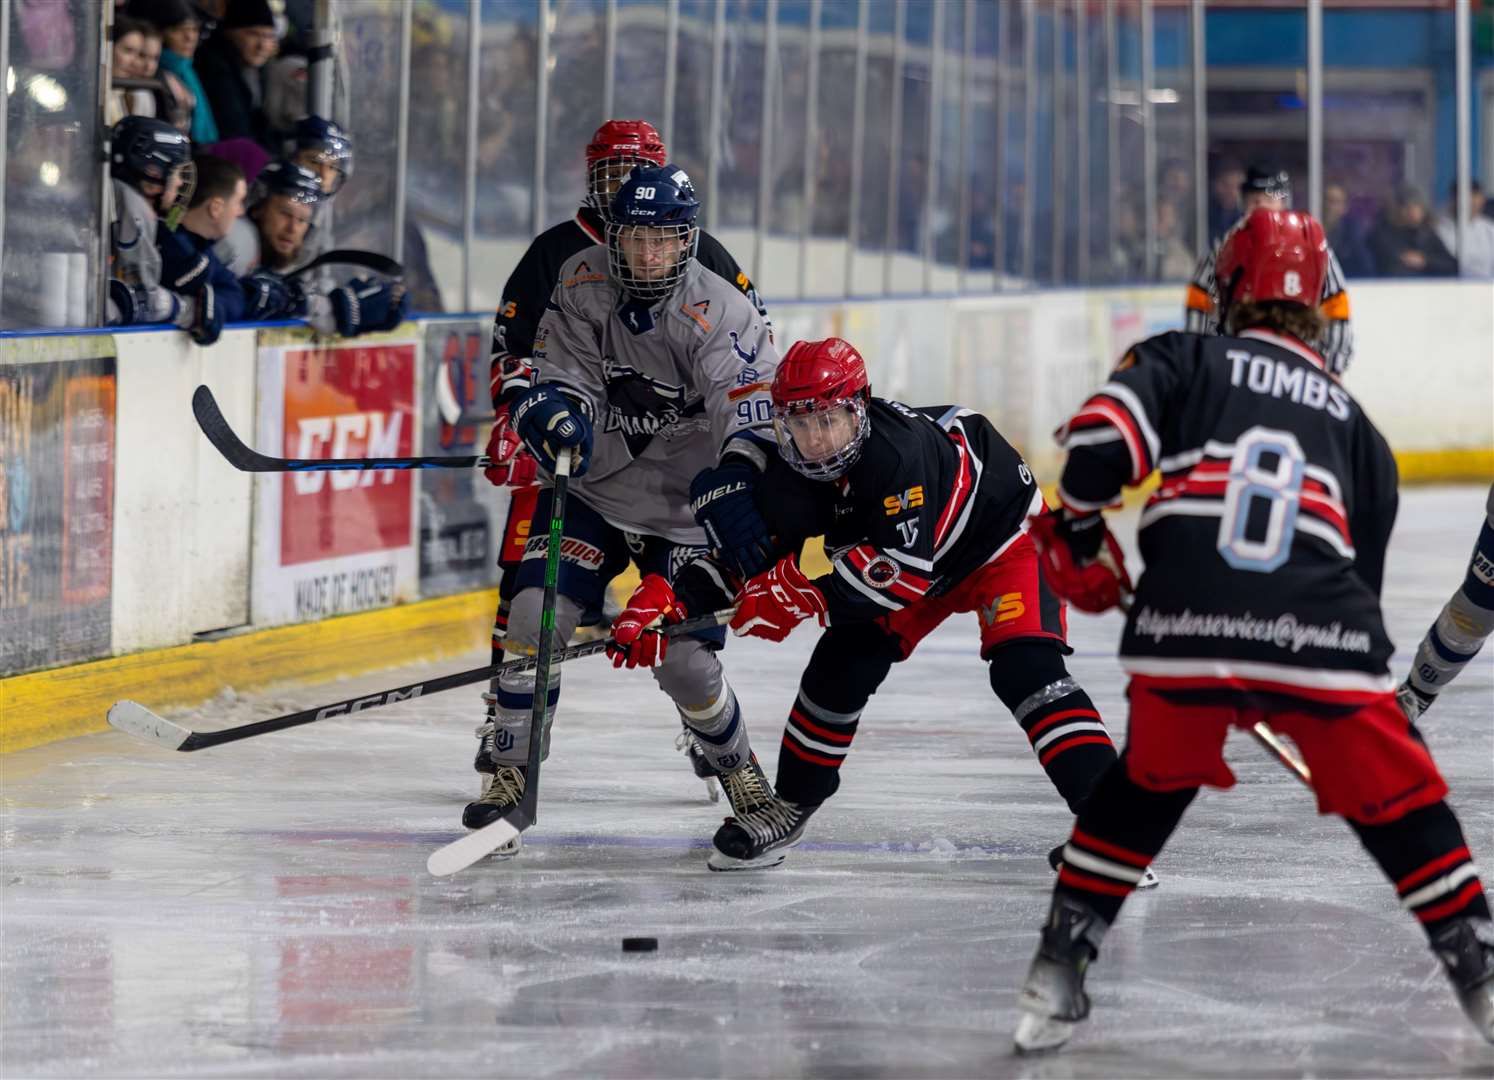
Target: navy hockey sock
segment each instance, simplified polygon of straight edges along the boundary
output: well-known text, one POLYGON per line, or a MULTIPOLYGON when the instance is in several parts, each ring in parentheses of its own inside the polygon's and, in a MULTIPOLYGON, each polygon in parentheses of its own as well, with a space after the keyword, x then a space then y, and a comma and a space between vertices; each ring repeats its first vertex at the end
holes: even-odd
POLYGON ((1387 825, 1365 825, 1349 822, 1362 843, 1395 886, 1403 906, 1417 918, 1430 939, 1453 921, 1467 917, 1490 919, 1490 908, 1457 818, 1444 801, 1411 812, 1387 825))
POLYGON ((1124 902, 1141 881, 1145 871, 1164 846, 1197 793, 1197 787, 1170 792, 1153 792, 1130 780, 1123 760, 1117 760, 1105 773, 1083 807, 1063 853, 1055 894, 1066 893, 1087 905, 1111 924, 1124 902))
POLYGON ((1108 768, 1118 759, 1115 747, 1091 698, 1067 671, 1059 649, 1047 643, 1018 642, 996 651, 990 658, 990 677, 992 688, 1018 721, 1051 782, 1075 814, 1108 768))

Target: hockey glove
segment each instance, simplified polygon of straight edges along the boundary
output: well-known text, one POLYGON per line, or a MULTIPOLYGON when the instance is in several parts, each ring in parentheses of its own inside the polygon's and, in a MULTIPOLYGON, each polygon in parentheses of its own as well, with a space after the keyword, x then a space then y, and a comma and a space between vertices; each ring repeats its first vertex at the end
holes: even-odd
POLYGON ((737 597, 737 611, 730 624, 734 634, 759 637, 776 642, 784 640, 800 622, 814 615, 822 626, 826 625, 827 606, 823 595, 807 578, 798 566, 796 556, 791 555, 781 560, 771 569, 747 582, 737 597))
POLYGON ((773 552, 767 526, 758 509, 753 494, 754 486, 762 474, 741 455, 730 454, 718 465, 703 470, 695 476, 690 488, 691 505, 696 521, 706 532, 708 545, 713 548, 728 568, 745 580, 766 571, 772 564, 773 552))
POLYGON ((330 299, 338 333, 345 337, 353 337, 363 333, 390 330, 396 327, 408 311, 408 295, 402 286, 377 282, 364 278, 354 278, 345 285, 330 292, 330 299))
POLYGON ((224 323, 224 316, 218 302, 215 288, 210 284, 203 284, 197 291, 194 297, 195 309, 191 323, 187 329, 194 342, 201 346, 211 346, 219 339, 224 323))
POLYGON ((179 302, 173 294, 162 288, 137 284, 131 285, 111 277, 108 287, 107 325, 118 326, 170 323, 175 322, 179 309, 179 302))
POLYGON ((516 398, 512 404, 510 414, 518 434, 541 467, 553 473, 559 453, 569 448, 576 451, 571 473, 572 477, 580 477, 586 472, 593 445, 592 425, 583 413, 561 392, 552 386, 537 386, 516 398))
POLYGON ((248 307, 246 315, 249 320, 258 321, 304 317, 307 310, 306 296, 299 282, 293 278, 287 278, 269 269, 259 268, 240 280, 248 307))
POLYGON ((1121 604, 1129 605, 1133 588, 1120 547, 1099 513, 1075 515, 1061 507, 1030 518, 1030 534, 1038 551, 1046 579, 1054 592, 1080 610, 1097 614, 1121 604))
POLYGON ((182 231, 172 231, 162 227, 157 230, 158 247, 161 258, 161 285, 178 294, 191 295, 211 278, 213 261, 209 250, 198 250, 182 231))
POLYGON ((669 582, 660 575, 651 574, 646 576, 632 594, 626 607, 613 621, 613 640, 608 643, 607 652, 615 668, 653 667, 664 661, 669 641, 657 629, 662 624, 682 621, 687 615, 685 607, 679 603, 669 582))
POLYGON ((503 405, 499 410, 486 447, 485 453, 492 463, 484 469, 484 474, 490 483, 496 486, 526 487, 535 484, 538 464, 533 456, 524 446, 511 421, 509 408, 503 405))

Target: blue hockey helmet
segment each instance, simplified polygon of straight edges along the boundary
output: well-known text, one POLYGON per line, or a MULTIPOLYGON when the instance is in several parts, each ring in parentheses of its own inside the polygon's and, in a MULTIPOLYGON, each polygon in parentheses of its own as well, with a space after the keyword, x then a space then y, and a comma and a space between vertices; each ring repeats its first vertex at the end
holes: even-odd
POLYGON ((288 196, 295 202, 314 206, 325 196, 319 178, 313 170, 289 160, 284 159, 268 163, 259 173, 252 186, 246 203, 251 208, 272 196, 279 195, 288 196))
POLYGON ((126 116, 113 127, 110 137, 111 175, 145 194, 173 231, 189 204, 195 185, 195 175, 189 138, 172 125, 159 119, 141 116, 126 116), (141 187, 142 182, 159 185, 160 191, 148 195, 141 187))
POLYGON ((293 129, 294 158, 298 163, 310 167, 322 177, 325 195, 336 195, 353 171, 352 137, 334 121, 310 114, 297 121, 293 129), (333 174, 329 179, 322 169, 329 169, 333 174))
POLYGON ((666 297, 677 287, 697 249, 700 203, 688 174, 675 165, 641 165, 634 167, 613 198, 607 225, 609 270, 626 292, 639 300, 652 301, 666 297))

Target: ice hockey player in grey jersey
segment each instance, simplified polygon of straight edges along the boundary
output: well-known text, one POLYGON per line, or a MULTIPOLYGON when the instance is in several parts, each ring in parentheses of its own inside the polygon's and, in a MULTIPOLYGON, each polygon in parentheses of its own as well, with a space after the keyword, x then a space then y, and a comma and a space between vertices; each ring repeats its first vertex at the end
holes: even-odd
MULTIPOLYGON (((705 550, 706 537, 691 512, 690 483, 701 470, 726 467, 762 470, 773 452, 769 388, 778 358, 763 318, 742 293, 694 260, 699 204, 687 173, 673 165, 636 167, 614 196, 605 244, 585 249, 566 262, 535 337, 536 382, 512 404, 515 430, 546 471, 562 453, 574 453, 564 527, 555 622, 556 641, 566 642, 584 610, 600 607, 607 584, 633 559, 642 573, 668 577, 705 550)), ((740 709, 715 654, 725 639, 721 630, 675 640, 653 674, 716 769, 736 815, 749 812, 771 799, 771 788, 750 748, 740 709)), ((483 796, 465 809, 463 824, 479 829, 516 806, 524 787, 534 676, 528 673, 499 680, 495 724, 495 772, 483 796)), ((504 649, 511 657, 533 654, 538 638, 547 536, 535 532, 526 544, 504 649)), ((560 692, 558 668, 547 691, 551 718, 560 692)), ((534 518, 549 519, 549 488, 540 494, 534 518)))

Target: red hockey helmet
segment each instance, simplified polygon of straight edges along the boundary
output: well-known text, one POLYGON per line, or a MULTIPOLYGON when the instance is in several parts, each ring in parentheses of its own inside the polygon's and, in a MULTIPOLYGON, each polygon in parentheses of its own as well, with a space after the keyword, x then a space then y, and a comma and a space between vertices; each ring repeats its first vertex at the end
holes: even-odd
POLYGON ((799 473, 815 480, 833 480, 844 474, 859 457, 870 427, 867 408, 871 393, 862 355, 847 341, 834 337, 819 341, 799 341, 790 347, 777 369, 771 388, 775 433, 782 458, 799 473))
POLYGON ((665 165, 667 159, 664 145, 656 129, 645 120, 609 120, 597 129, 586 149, 587 177, 587 203, 607 220, 612 196, 634 166, 640 164, 665 165))
POLYGON ((1231 306, 1246 302, 1281 301, 1315 307, 1319 302, 1327 267, 1327 241, 1321 225, 1310 215, 1302 211, 1261 208, 1254 210, 1226 235, 1216 260, 1216 274, 1225 313, 1231 306))

